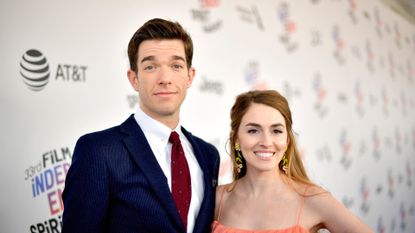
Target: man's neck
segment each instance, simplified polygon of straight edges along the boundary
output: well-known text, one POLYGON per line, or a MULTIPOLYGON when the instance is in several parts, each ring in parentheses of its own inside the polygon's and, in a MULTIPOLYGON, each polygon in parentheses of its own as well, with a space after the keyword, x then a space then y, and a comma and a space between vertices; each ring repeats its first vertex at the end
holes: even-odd
POLYGON ((140 107, 141 111, 143 111, 146 115, 155 120, 159 122, 173 130, 176 128, 179 123, 179 112, 169 115, 164 115, 154 114, 150 112, 144 111, 143 108, 140 107))

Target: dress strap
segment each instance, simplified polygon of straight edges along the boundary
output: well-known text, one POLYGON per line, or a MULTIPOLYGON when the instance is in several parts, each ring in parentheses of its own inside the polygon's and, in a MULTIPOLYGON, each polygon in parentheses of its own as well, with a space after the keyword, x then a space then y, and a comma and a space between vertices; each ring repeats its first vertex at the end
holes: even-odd
POLYGON ((218 214, 217 221, 219 221, 221 213, 222 206, 222 202, 225 190, 227 189, 227 186, 223 186, 222 193, 221 191, 221 196, 218 210, 218 214))
POLYGON ((301 203, 301 205, 298 212, 297 216, 297 220, 296 225, 299 225, 299 223, 301 215, 305 202, 306 195, 305 197, 308 187, 309 189, 309 185, 308 184, 305 188, 304 192, 302 196, 301 203))

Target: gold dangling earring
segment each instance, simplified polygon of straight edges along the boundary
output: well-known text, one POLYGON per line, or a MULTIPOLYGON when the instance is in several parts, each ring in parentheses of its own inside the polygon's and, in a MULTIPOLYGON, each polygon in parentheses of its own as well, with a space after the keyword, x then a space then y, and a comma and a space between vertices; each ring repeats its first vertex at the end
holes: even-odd
POLYGON ((284 151, 284 154, 280 162, 280 163, 279 167, 283 170, 286 175, 288 174, 288 162, 289 162, 287 157, 284 151))
POLYGON ((237 172, 240 173, 241 173, 241 171, 243 167, 242 154, 241 156, 240 144, 238 143, 236 143, 235 146, 236 153, 235 160, 237 168, 237 172))

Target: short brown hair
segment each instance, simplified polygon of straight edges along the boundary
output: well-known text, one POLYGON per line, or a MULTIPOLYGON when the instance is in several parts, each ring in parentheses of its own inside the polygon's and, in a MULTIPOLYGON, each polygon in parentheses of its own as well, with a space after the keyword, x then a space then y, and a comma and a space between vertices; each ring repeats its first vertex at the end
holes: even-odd
POLYGON ((129 42, 128 47, 128 54, 130 65, 130 69, 136 72, 138 71, 137 67, 138 51, 140 45, 143 41, 148 40, 159 40, 168 39, 166 40, 178 39, 183 41, 186 58, 187 67, 188 69, 191 67, 193 54, 193 45, 192 40, 190 36, 183 28, 178 22, 174 22, 158 18, 155 18, 148 21, 137 30, 132 37, 129 42))

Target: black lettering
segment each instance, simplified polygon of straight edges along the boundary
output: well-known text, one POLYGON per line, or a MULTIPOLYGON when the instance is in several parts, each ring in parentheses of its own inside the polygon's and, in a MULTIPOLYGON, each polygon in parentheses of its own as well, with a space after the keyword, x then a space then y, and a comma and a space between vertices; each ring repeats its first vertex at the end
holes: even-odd
POLYGON ((80 66, 81 71, 82 69, 82 75, 84 83, 86 80, 86 72, 85 72, 87 68, 86 66, 80 66))
POLYGON ((69 65, 65 64, 64 66, 66 70, 66 80, 69 80, 70 76, 70 71, 71 65, 69 65))
POLYGON ((60 215, 57 217, 48 219, 43 222, 38 223, 30 226, 30 232, 33 233, 60 233, 62 228, 62 216, 60 215))
POLYGON ((38 223, 37 226, 38 232, 40 233, 44 233, 45 232, 45 228, 43 224, 42 223, 38 223))
POLYGON ((58 229, 58 221, 55 219, 49 219, 49 224, 51 231, 51 233, 60 233, 60 231, 58 229))
POLYGON ((47 152, 42 155, 43 161, 43 168, 46 168, 46 161, 49 160, 50 154, 52 152, 47 152))
POLYGON ((83 66, 64 64, 58 64, 56 74, 55 80, 60 79, 60 78, 65 81, 69 81, 71 80, 75 82, 85 82, 86 80, 86 72, 87 66, 83 66))
POLYGON ((78 66, 74 65, 72 69, 72 80, 75 81, 79 81, 80 77, 80 74, 78 72, 78 66))
POLYGON ((54 162, 58 162, 54 160, 58 159, 57 158, 57 154, 56 149, 52 151, 51 150, 51 155, 52 165, 56 163, 54 162))
POLYGON ((48 221, 45 221, 45 225, 46 227, 47 233, 50 233, 49 228, 47 222, 48 221))
POLYGON ((31 225, 30 228, 30 232, 33 233, 37 233, 36 227, 33 225, 31 225))
POLYGON ((54 155, 53 164, 56 162, 60 162, 64 160, 62 159, 60 159, 58 155, 57 150, 52 151, 54 152, 54 155))
POLYGON ((62 79, 65 80, 65 77, 63 71, 62 66, 59 64, 57 68, 55 79, 56 80, 60 77, 64 78, 62 79))
POLYGON ((62 156, 63 156, 63 160, 65 160, 68 158, 66 157, 67 155, 70 160, 72 157, 71 153, 68 147, 64 147, 66 148, 61 148, 62 156))

